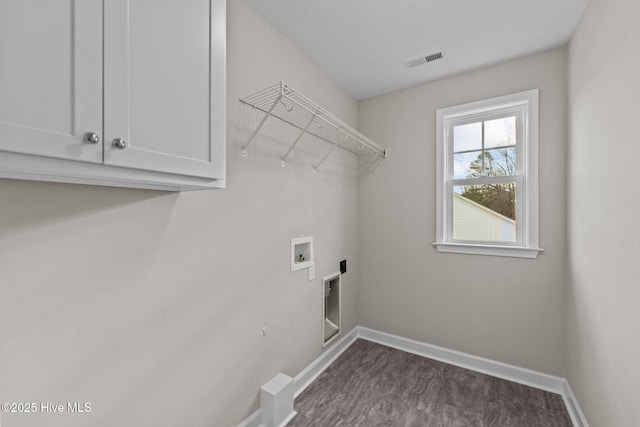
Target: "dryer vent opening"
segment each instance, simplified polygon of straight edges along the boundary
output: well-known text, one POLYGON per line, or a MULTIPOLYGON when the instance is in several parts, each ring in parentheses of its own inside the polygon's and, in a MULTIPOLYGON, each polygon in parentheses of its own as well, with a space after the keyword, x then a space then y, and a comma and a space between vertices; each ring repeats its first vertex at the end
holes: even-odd
POLYGON ((338 272, 323 279, 323 323, 322 327, 323 331, 323 347, 331 343, 340 335, 341 329, 341 274, 338 272))

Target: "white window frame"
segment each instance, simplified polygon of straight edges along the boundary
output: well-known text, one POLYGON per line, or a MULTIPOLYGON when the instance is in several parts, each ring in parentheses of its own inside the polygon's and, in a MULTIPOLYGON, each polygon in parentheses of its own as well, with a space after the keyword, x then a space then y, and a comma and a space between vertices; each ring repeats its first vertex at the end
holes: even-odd
POLYGON ((538 175, 539 109, 539 89, 522 92, 437 110, 436 115, 437 124, 436 149, 436 241, 434 245, 439 252, 488 255, 527 258, 536 258, 542 250, 539 246, 538 175), (453 179, 453 126, 492 119, 515 113, 517 122, 516 176, 492 178, 491 182, 503 180, 507 182, 516 182, 516 239, 515 243, 458 241, 453 239, 453 185, 482 184, 485 178, 453 179))

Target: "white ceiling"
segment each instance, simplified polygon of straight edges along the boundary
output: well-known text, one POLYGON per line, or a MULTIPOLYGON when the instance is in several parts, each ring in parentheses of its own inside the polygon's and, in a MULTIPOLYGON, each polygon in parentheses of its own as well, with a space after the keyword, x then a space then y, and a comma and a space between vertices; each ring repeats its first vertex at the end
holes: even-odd
POLYGON ((250 4, 356 98, 361 99, 411 86, 469 70, 564 45, 570 39, 589 0, 307 0, 248 0, 250 4), (408 70, 403 64, 404 60, 441 51, 445 58, 408 70))

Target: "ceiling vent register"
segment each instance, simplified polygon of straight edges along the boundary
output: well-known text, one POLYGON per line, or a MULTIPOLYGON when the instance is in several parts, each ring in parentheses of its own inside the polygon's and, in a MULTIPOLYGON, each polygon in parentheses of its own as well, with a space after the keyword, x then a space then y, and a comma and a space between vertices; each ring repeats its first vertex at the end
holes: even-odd
POLYGON ((403 62, 406 68, 412 68, 442 59, 443 59, 443 52, 438 52, 433 54, 428 55, 424 55, 414 58, 409 59, 404 61, 403 62))

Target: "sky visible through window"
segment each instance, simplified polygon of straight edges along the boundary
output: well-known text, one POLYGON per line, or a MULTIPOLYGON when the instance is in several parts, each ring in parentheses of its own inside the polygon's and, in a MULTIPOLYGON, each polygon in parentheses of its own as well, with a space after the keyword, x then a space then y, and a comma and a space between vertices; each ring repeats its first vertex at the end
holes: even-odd
MULTIPOLYGON (((484 177, 511 176, 515 175, 516 170, 516 120, 515 115, 503 118, 481 121, 453 127, 453 161, 454 165, 453 179, 464 179, 484 177)), ((511 183, 476 185, 454 185, 453 189, 455 193, 475 202, 505 217, 515 220, 515 182, 511 183)))
POLYGON ((472 123, 453 127, 453 163, 453 179, 462 179, 480 176, 490 176, 492 172, 497 176, 512 175, 515 171, 510 169, 515 165, 516 125, 515 116, 472 123), (486 164, 491 160, 493 165, 486 164), (480 165, 480 171, 476 170, 480 165))

